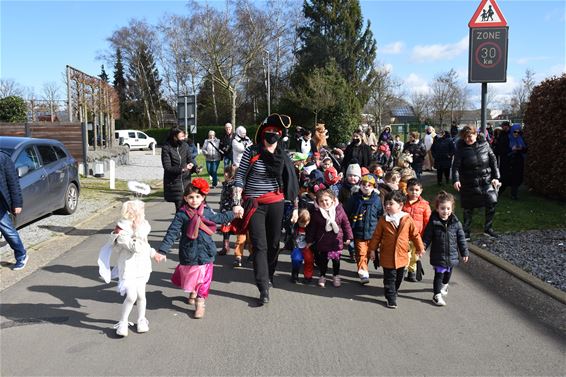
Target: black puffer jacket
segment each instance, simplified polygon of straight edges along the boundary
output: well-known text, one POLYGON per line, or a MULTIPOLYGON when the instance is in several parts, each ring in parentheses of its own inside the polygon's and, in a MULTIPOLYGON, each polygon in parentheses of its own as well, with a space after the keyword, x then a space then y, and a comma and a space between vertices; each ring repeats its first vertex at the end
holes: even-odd
POLYGON ((434 160, 434 164, 436 169, 450 169, 452 164, 452 160, 455 150, 454 143, 447 133, 444 137, 436 137, 432 145, 431 150, 434 160))
POLYGON ((423 234, 423 241, 425 248, 431 245, 430 254, 430 262, 432 266, 453 267, 459 263, 459 256, 464 257, 469 255, 462 224, 453 213, 444 223, 435 210, 432 214, 423 234))
POLYGON ((403 152, 407 152, 412 154, 413 158, 413 164, 417 164, 421 165, 423 164, 426 153, 426 149, 424 143, 420 140, 416 142, 409 142, 405 143, 403 150, 403 152))
POLYGON ((452 176, 453 182, 461 182, 460 195, 462 208, 470 209, 483 207, 487 205, 491 205, 497 203, 497 197, 492 189, 491 180, 500 178, 496 158, 490 146, 482 135, 478 135, 476 143, 469 145, 462 139, 457 142, 455 155, 452 167, 452 176))
POLYGON ((183 142, 179 145, 172 145, 168 143, 163 146, 161 155, 162 165, 164 169, 164 177, 163 181, 164 189, 164 199, 168 202, 179 202, 182 200, 185 186, 190 182, 191 171, 182 172, 182 170, 188 163, 192 162, 188 144, 183 142))

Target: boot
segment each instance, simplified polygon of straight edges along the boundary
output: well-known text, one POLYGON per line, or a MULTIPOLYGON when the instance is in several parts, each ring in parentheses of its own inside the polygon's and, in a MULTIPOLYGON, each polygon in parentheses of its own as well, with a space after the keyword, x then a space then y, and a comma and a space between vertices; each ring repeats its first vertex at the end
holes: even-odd
POLYGON ((473 209, 468 209, 464 208, 463 211, 463 215, 464 219, 463 224, 463 229, 465 234, 466 240, 470 240, 470 236, 472 221, 473 209))
POLYGON ((230 248, 230 246, 229 239, 227 238, 223 240, 223 246, 218 255, 225 255, 229 252, 230 248))
POLYGON ((299 280, 299 271, 294 269, 293 269, 291 273, 291 282, 295 284, 297 284, 299 280))
POLYGON ((416 272, 411 272, 409 271, 406 278, 405 277, 405 281, 412 282, 417 282, 416 276, 416 272))
POLYGON ((196 319, 200 319, 204 317, 205 311, 205 299, 200 297, 197 297, 196 300, 196 307, 194 315, 195 320, 196 319))

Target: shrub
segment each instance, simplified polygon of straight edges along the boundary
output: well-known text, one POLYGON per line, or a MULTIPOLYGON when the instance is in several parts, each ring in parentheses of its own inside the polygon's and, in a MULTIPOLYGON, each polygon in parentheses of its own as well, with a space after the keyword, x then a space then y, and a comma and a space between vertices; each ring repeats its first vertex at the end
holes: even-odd
POLYGON ((18 123, 27 121, 27 107, 25 102, 23 98, 16 96, 10 96, 0 99, 0 121, 12 123, 18 123))
POLYGON ((536 191, 545 196, 562 200, 566 200, 566 165, 563 160, 564 154, 564 142, 566 138, 566 128, 563 123, 566 118, 566 73, 560 77, 549 78, 533 88, 524 118, 525 127, 524 136, 528 149, 528 153, 526 163, 525 176, 527 184, 536 191))

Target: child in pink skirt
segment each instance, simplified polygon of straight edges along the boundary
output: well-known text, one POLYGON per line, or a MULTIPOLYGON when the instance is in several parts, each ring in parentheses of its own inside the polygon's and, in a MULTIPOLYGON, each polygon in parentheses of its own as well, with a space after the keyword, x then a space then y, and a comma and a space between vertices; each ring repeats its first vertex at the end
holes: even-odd
POLYGON ((159 248, 159 253, 165 255, 180 236, 179 249, 179 264, 176 268, 171 279, 172 283, 189 293, 189 305, 195 304, 195 318, 203 318, 205 311, 205 300, 208 296, 213 274, 213 264, 217 251, 215 243, 212 239, 212 235, 216 233, 216 225, 230 222, 234 217, 233 212, 216 213, 207 206, 205 200, 210 188, 207 182, 201 178, 196 178, 186 186, 183 197, 185 203, 177 212, 159 248))

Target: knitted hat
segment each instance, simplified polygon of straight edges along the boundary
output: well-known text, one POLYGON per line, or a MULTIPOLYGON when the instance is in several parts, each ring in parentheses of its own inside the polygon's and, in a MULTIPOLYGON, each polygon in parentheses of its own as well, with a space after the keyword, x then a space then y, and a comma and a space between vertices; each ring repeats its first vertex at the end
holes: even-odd
POLYGON ((360 165, 356 163, 357 164, 350 164, 347 169, 346 174, 346 176, 350 175, 354 175, 360 177, 361 177, 361 170, 360 165))
POLYGON ((320 170, 316 169, 315 169, 309 174, 309 178, 311 182, 319 183, 323 183, 325 179, 325 175, 320 170))
POLYGON ((374 187, 376 186, 376 182, 375 177, 371 174, 365 174, 367 175, 363 175, 361 179, 361 183, 369 183, 373 185, 374 187))
POLYGON ((324 172, 324 183, 327 185, 333 185, 339 182, 340 181, 340 177, 334 167, 328 167, 324 172))

